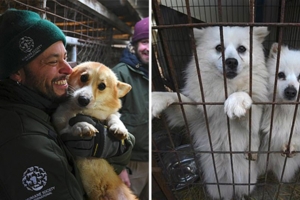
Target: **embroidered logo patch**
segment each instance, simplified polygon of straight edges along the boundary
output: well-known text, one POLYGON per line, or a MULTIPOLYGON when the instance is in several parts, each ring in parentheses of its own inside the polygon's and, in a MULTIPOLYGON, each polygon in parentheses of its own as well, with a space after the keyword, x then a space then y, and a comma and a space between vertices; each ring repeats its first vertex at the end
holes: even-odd
POLYGON ((37 166, 33 166, 26 169, 26 170, 23 174, 22 182, 25 188, 26 187, 28 190, 33 191, 38 191, 40 190, 46 185, 47 181, 47 174, 44 170, 44 169, 37 166))
POLYGON ((34 43, 33 39, 27 36, 22 37, 19 41, 19 46, 20 50, 24 52, 24 53, 28 53, 31 52, 34 47, 34 43))

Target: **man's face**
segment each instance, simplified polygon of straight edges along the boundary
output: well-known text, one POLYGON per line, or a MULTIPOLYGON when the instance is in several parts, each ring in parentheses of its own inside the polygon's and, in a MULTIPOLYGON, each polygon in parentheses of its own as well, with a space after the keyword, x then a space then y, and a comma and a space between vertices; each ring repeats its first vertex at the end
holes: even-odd
POLYGON ((138 42, 136 48, 136 52, 137 56, 142 63, 145 64, 149 64, 149 39, 143 39, 139 41, 138 42))
POLYGON ((41 94, 45 96, 54 101, 58 101, 58 102, 66 97, 67 93, 68 84, 66 78, 66 76, 72 73, 72 69, 66 60, 67 58, 67 53, 65 48, 62 42, 58 41, 52 45, 36 58, 20 70, 21 76, 21 83, 31 88, 41 94))

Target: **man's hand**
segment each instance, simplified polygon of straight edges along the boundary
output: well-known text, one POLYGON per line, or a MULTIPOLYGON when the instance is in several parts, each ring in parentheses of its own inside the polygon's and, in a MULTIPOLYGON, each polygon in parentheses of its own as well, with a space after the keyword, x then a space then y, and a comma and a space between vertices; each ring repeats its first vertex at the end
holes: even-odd
POLYGON ((119 176, 124 183, 129 187, 131 186, 130 180, 129 177, 127 170, 128 169, 123 169, 119 175, 119 176))

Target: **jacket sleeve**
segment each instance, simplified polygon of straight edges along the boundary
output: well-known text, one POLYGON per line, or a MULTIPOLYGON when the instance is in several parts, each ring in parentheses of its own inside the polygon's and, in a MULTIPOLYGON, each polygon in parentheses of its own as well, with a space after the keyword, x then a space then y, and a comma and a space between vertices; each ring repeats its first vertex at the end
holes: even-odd
POLYGON ((0 178, 0 191, 1 199, 7 200, 10 199, 43 199, 43 197, 49 197, 46 199, 53 199, 80 200, 84 199, 84 192, 79 181, 74 177, 74 164, 72 160, 67 158, 64 152, 55 141, 45 134, 31 133, 27 133, 15 137, 0 146, 0 157, 1 163, 0 167, 1 171, 0 178))
POLYGON ((113 66, 112 70, 116 75, 119 81, 123 81, 124 83, 124 76, 123 78, 122 73, 123 67, 126 67, 126 64, 124 63, 121 63, 117 64, 114 68, 113 66))

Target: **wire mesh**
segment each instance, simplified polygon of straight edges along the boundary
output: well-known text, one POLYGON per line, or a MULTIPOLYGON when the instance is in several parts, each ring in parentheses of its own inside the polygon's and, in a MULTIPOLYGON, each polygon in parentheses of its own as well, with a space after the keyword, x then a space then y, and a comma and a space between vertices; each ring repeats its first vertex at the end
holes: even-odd
MULTIPOLYGON (((300 22, 299 1, 293 0, 229 0, 225 1, 217 0, 203 0, 199 1, 189 0, 163 0, 159 1, 155 0, 152 3, 153 18, 152 27, 152 91, 170 91, 179 94, 184 85, 185 77, 184 71, 188 63, 194 59, 197 64, 197 52, 194 35, 190 29, 195 28, 205 28, 209 26, 216 26, 220 27, 229 26, 255 27, 260 26, 267 26, 270 32, 263 43, 265 56, 268 56, 272 43, 277 42, 281 45, 287 45, 291 48, 299 49, 299 28, 300 22)), ((207 191, 206 186, 210 184, 219 185, 223 183, 208 183, 203 180, 203 172, 199 163, 191 161, 197 161, 202 154, 225 154, 230 155, 246 152, 236 152, 196 151, 192 148, 183 148, 183 146, 194 144, 194 139, 189 129, 189 123, 184 109, 180 109, 185 120, 185 126, 178 128, 170 128, 164 117, 152 120, 152 156, 154 161, 153 182, 163 188, 164 196, 157 197, 153 192, 153 199, 212 199, 207 191), (187 165, 182 154, 192 158, 187 165), (160 173, 164 178, 157 178, 160 173), (172 157, 173 160, 165 159, 172 157)), ((250 192, 242 198, 249 199, 299 199, 299 173, 295 174, 295 178, 288 182, 277 179, 271 172, 258 176, 254 191, 250 192)), ((178 105, 203 105, 220 106, 225 102, 189 102, 179 101, 178 105)), ((280 103, 271 100, 264 102, 254 102, 254 104, 268 106, 280 103)), ((259 155, 281 153, 279 151, 255 152, 259 155)), ((297 107, 298 100, 291 102, 282 102, 297 107)), ((230 122, 224 129, 224 134, 228 130, 230 139, 230 122)), ((250 72, 254 57, 250 56, 250 72)), ((230 184, 234 188, 239 185, 234 182, 230 184)), ((297 109, 295 107, 295 113, 290 113, 296 118, 297 109)), ((250 119, 248 128, 252 128, 250 119)), ((226 171, 230 173, 234 166, 226 171)), ((253 37, 248 38, 252 44, 253 37)), ((199 87, 202 84, 200 76, 199 87)), ((209 130, 209 118, 207 125, 209 130)), ((251 52, 253 47, 249 47, 251 52)), ((197 65, 201 70, 201 66, 197 65)), ((251 183, 243 183, 249 185, 251 183)))
POLYGON ((31 0, 12 0, 8 1, 0 1, 0 13, 3 13, 6 9, 11 8, 30 10, 37 12, 44 18, 54 22, 64 32, 67 37, 67 44, 66 48, 68 52, 68 61, 74 63, 80 63, 86 61, 93 61, 100 62, 112 67, 119 62, 119 58, 121 57, 122 49, 116 48, 112 48, 113 40, 113 27, 99 17, 97 17, 94 13, 83 10, 82 6, 77 5, 74 1, 69 1, 49 0, 45 1, 31 0))

